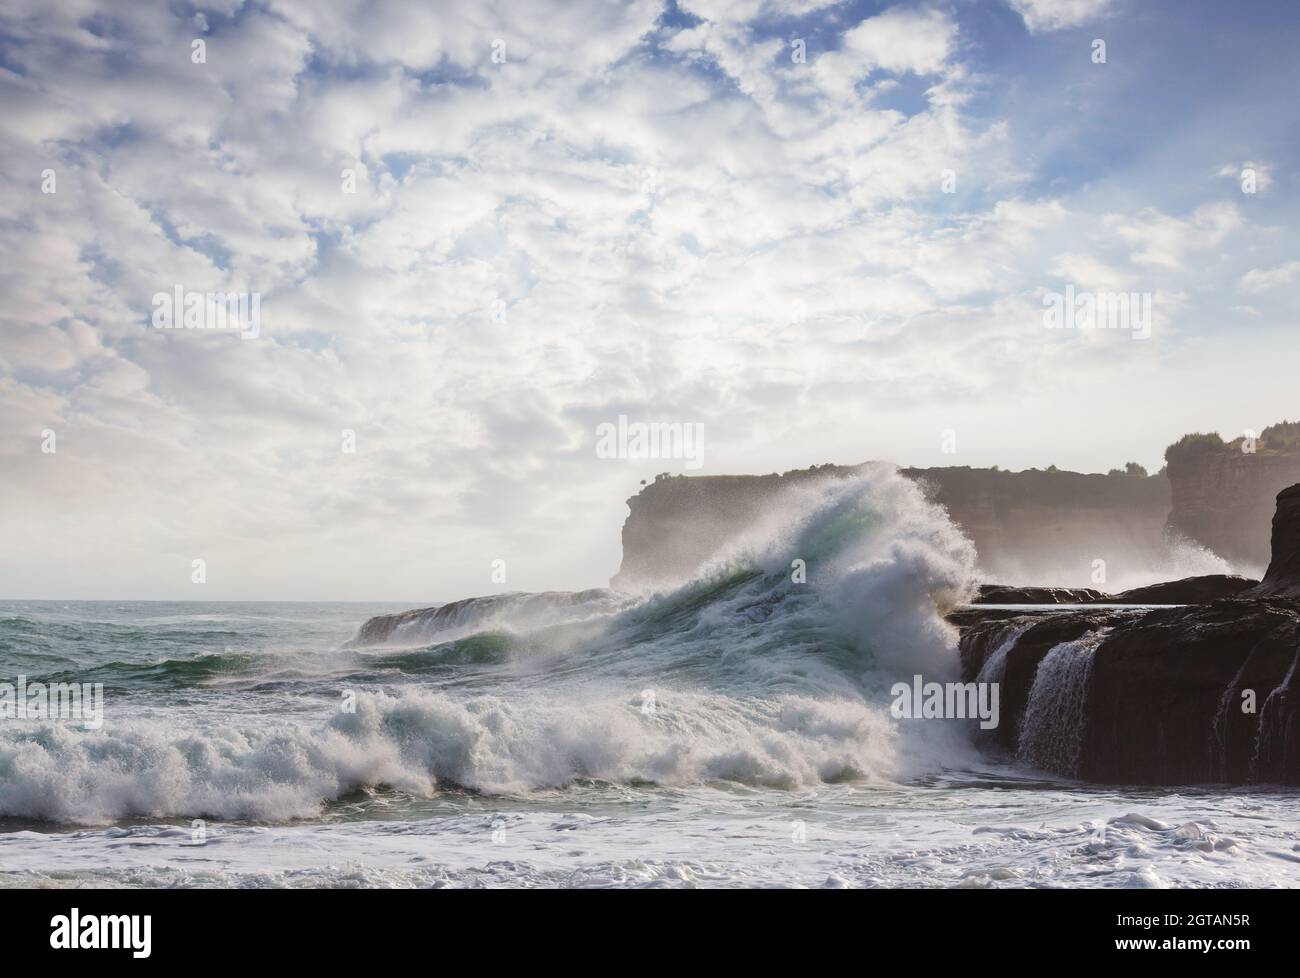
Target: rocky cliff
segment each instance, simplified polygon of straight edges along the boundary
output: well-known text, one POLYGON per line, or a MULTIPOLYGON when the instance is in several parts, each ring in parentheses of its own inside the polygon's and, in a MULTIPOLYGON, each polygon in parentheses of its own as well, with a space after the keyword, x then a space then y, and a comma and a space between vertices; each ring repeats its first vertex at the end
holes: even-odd
POLYGON ((1271 527, 1271 559, 1263 580, 1255 592, 1260 596, 1279 596, 1300 599, 1300 485, 1295 485, 1279 493, 1276 500, 1276 508, 1271 527))
MULTIPOLYGON (((1300 481, 1300 423, 1283 422, 1264 429, 1257 439, 1225 442, 1216 435, 1190 434, 1168 448, 1166 472, 1151 476, 1115 472, 1105 475, 1042 470, 1015 472, 965 467, 914 468, 901 470, 919 482, 974 542, 985 578, 1003 583, 1082 586, 1125 581, 1163 564, 1173 578, 1181 568, 1170 565, 1170 546, 1181 540, 1206 549, 1252 576, 1258 576, 1269 559, 1269 523, 1277 492, 1300 481), (1105 560, 1108 582, 1097 581, 1091 572, 1095 560, 1105 560)), ((761 515, 783 489, 807 480, 852 474, 858 467, 827 465, 762 476, 662 476, 628 501, 630 514, 623 528, 623 562, 611 585, 632 590, 678 581, 692 573, 761 515)), ((1209 565, 1184 569, 1181 574, 1208 572, 1209 565)))
MULTIPOLYGON (((949 617, 959 628, 963 679, 1000 683, 1001 719, 992 737, 998 745, 1023 763, 1092 782, 1155 785, 1198 783, 1300 783, 1300 488, 1298 484, 1277 496, 1269 570, 1260 586, 1244 590, 1232 583, 1233 596, 1198 605, 1154 609, 1056 610, 1049 604, 1036 614, 972 607, 949 617)), ((1222 593, 1225 581, 1219 580, 1205 594, 1222 593)))
POLYGON ((1277 493, 1300 481, 1300 434, 1295 423, 1284 422, 1265 428, 1257 439, 1224 442, 1215 435, 1193 434, 1170 446, 1165 455, 1171 492, 1170 530, 1194 541, 1255 574, 1269 561, 1269 525, 1277 493))
MULTIPOLYGON (((982 572, 993 581, 1091 585, 1095 560, 1104 560, 1111 580, 1119 580, 1156 564, 1163 547, 1163 533, 1170 506, 1169 482, 1162 476, 1084 474, 1052 470, 1013 472, 965 467, 902 469, 904 474, 918 481, 932 499, 942 505, 976 546, 982 572)), ((764 476, 662 476, 627 501, 631 512, 622 529, 623 561, 612 587, 634 589, 681 581, 721 550, 771 506, 783 490, 811 480, 851 475, 857 467, 824 466, 764 476)))

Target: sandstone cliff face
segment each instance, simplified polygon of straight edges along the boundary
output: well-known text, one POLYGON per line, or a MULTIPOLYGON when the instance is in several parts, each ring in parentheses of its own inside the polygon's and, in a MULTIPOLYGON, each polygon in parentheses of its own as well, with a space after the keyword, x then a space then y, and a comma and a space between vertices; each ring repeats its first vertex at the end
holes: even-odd
MULTIPOLYGON (((946 508, 953 520, 975 544, 982 573, 994 580, 1024 583, 1089 585, 1094 560, 1105 559, 1111 580, 1144 570, 1159 560, 1170 502, 1169 484, 1163 476, 1098 475, 1044 471, 1009 472, 965 467, 900 470, 923 486, 929 497, 946 508)), ((610 586, 632 590, 682 581, 763 515, 783 489, 810 480, 851 475, 857 467, 824 466, 764 476, 662 477, 628 500, 630 514, 622 529, 623 561, 610 586)))
POLYGON ((1001 582, 1083 586, 1095 584, 1092 574, 1094 560, 1105 560, 1107 581, 1118 581, 1138 574, 1160 563, 1165 552, 1164 525, 1170 506, 1169 484, 1164 476, 1105 475, 1031 470, 1018 472, 952 467, 902 470, 904 474, 917 480, 975 544, 983 577, 1001 582))
POLYGON ((622 563, 610 586, 630 590, 675 583, 689 578, 702 564, 720 552, 746 528, 752 525, 783 490, 813 479, 848 476, 856 470, 851 467, 828 466, 761 476, 663 476, 626 501, 631 511, 622 528, 622 563))
POLYGON ((1232 446, 1220 450, 1171 456, 1168 465, 1172 504, 1168 522, 1169 529, 1256 573, 1269 561, 1269 526, 1276 495, 1284 488, 1300 481, 1300 456, 1292 454, 1245 453, 1232 446))
MULTIPOLYGON (((1105 559, 1110 581, 1158 564, 1171 539, 1184 539, 1211 551, 1254 576, 1269 562, 1270 522, 1277 492, 1300 481, 1300 449, 1289 443, 1245 453, 1238 442, 1225 444, 1215 436, 1213 448, 1170 452, 1167 476, 1092 475, 1047 471, 1008 472, 958 467, 901 470, 922 484, 975 544, 984 576, 1003 583, 1090 586, 1089 571, 1094 560, 1105 559)), ((852 474, 858 467, 826 465, 767 476, 663 477, 627 501, 631 512, 623 528, 623 563, 611 585, 632 589, 677 582, 690 575, 761 515, 782 488, 805 480, 852 474)))

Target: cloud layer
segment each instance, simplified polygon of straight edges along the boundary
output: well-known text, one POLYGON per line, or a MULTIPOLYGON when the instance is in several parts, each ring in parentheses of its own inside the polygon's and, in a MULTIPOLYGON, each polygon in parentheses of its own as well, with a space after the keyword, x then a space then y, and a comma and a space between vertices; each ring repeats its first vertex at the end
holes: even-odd
MULTIPOLYGON (((419 5, 396 2, 212 2, 183 15, 171 3, 41 3, 8 2, 2 16, 3 310, 0 349, 1 596, 447 598, 489 590, 601 584, 617 566, 622 503, 642 479, 681 463, 597 459, 595 427, 618 417, 705 425, 707 474, 890 456, 909 463, 1071 462, 1049 419, 1018 432, 1001 421, 1029 399, 1150 374, 1197 339, 1198 293, 1210 273, 1273 323, 1272 286, 1288 283, 1290 233, 1218 173, 1261 147, 1217 147, 1214 159, 1187 161, 1199 181, 1178 201, 1144 193, 1130 157, 1110 181, 1051 163, 1014 58, 999 63, 966 5, 849 5, 818 2, 550 2, 419 5), (1156 294, 1156 336, 1139 351, 1110 337, 1061 337, 1042 330, 1042 294, 1068 281, 1081 289, 1123 287, 1156 294), (260 337, 150 329, 151 296, 179 285, 196 291, 261 293, 260 337), (987 457, 936 458, 940 428, 966 425, 987 457), (207 585, 191 584, 192 560, 207 561, 207 585), (491 579, 492 561, 505 560, 506 582, 491 579)), ((1026 52, 1059 42, 1074 60, 1044 99, 1120 99, 1128 67, 1088 63, 1088 38, 1067 28, 1111 23, 1103 0, 1012 0, 999 29, 1024 19, 1026 52)), ((1263 195, 1281 195, 1287 167, 1268 160, 1263 195)))

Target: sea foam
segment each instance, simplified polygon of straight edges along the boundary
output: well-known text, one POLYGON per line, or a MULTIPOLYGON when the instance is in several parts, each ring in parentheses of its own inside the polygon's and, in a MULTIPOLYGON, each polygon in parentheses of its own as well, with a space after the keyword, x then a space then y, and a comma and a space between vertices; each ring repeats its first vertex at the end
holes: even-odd
MULTIPOLYGON (((913 724, 902 730, 888 715, 890 685, 920 672, 939 681, 956 675, 955 635, 942 614, 969 594, 975 551, 942 512, 891 467, 877 466, 850 478, 830 479, 780 496, 752 532, 690 581, 652 595, 495 601, 490 614, 479 615, 469 603, 454 615, 412 621, 393 637, 406 643, 415 635, 429 647, 403 653, 388 680, 350 691, 326 674, 301 690, 311 714, 250 719, 247 709, 194 722, 180 705, 150 710, 146 718, 108 695, 103 731, 89 732, 55 724, 0 727, 0 814, 89 824, 136 816, 243 818, 276 821, 312 816, 359 789, 381 787, 423 798, 453 787, 491 794, 518 794, 590 781, 676 785, 727 783, 785 790, 819 783, 903 778, 960 759, 966 740, 945 724, 913 724), (447 660, 437 643, 462 641, 475 621, 514 635, 492 658, 447 660), (417 659, 426 655, 441 665, 436 684, 420 678, 417 659)), ((383 664, 384 647, 359 652, 383 664)))

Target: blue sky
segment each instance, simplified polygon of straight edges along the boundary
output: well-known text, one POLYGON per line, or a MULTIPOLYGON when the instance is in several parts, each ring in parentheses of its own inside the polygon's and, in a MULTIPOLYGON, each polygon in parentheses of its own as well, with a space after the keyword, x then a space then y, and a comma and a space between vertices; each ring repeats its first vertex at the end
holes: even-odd
POLYGON ((1297 414, 1297 123, 1299 9, 1294 3, 1151 0, 953 0, 841 4, 812 0, 642 0, 424 5, 360 0, 113 4, 11 0, 0 6, 0 140, 5 309, 0 316, 0 533, 0 597, 341 598, 434 601, 494 590, 599 586, 617 568, 623 501, 656 472, 684 470, 681 460, 598 459, 595 428, 619 417, 705 426, 704 473, 775 471, 829 461, 1060 467, 1100 472, 1133 459, 1156 469, 1164 445, 1189 429, 1239 433, 1297 414), (258 339, 151 329, 152 296, 175 288, 259 293, 264 318, 258 339), (1066 290, 1150 295, 1152 332, 1044 330, 1044 296, 1066 290), (211 568, 201 593, 190 581, 194 558, 211 568), (488 576, 496 559, 511 568, 504 586, 488 576))

